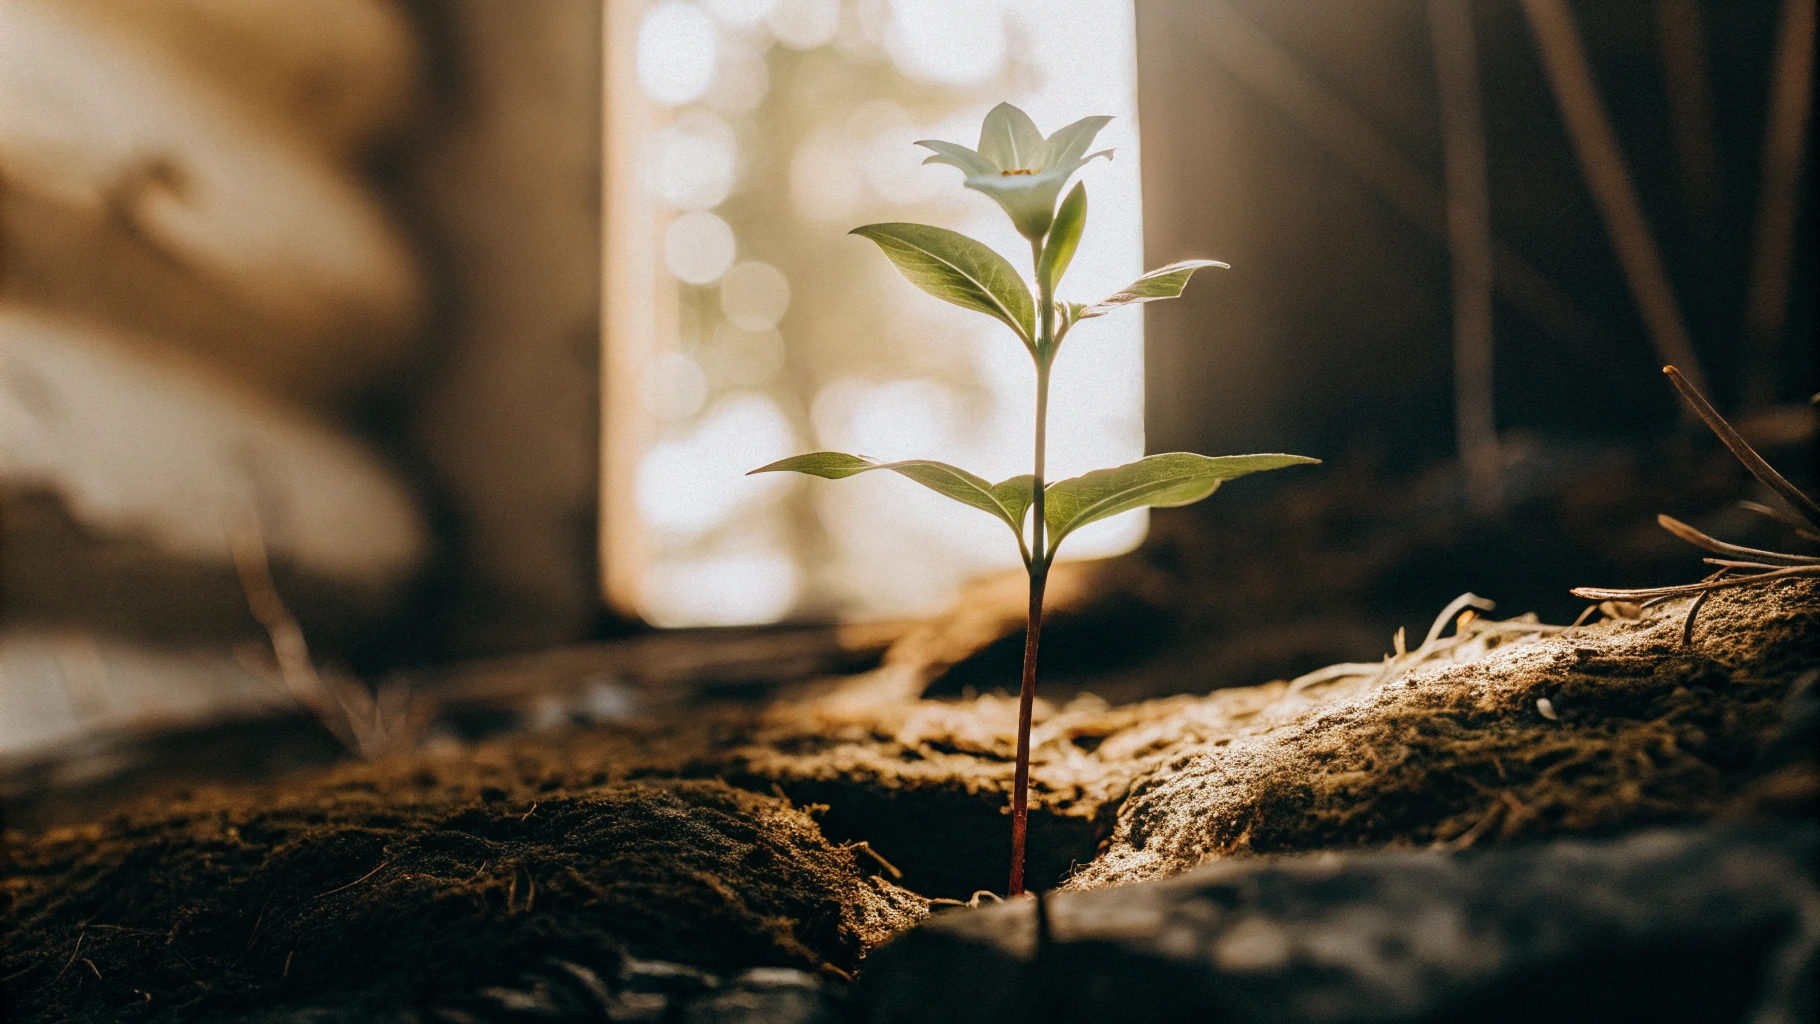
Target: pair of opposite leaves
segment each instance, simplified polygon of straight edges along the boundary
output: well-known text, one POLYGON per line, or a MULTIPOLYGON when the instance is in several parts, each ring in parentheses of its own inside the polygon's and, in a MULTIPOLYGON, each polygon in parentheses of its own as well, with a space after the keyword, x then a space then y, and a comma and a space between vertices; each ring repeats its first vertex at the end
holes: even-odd
MULTIPOLYGON (((1044 520, 1050 555, 1065 536, 1083 525, 1140 507, 1167 507, 1194 503, 1210 495, 1223 481, 1250 473, 1317 461, 1299 455, 1269 454, 1211 457, 1189 453, 1166 453, 1046 485, 1044 520)), ((985 245, 954 231, 926 225, 889 223, 865 226, 852 232, 873 239, 909 280, 935 296, 1001 319, 1035 352, 1034 303, 1010 262, 985 245)), ((786 458, 752 472, 788 471, 837 480, 873 470, 890 470, 1000 519, 1023 541, 1025 517, 1034 500, 1034 475, 1025 474, 994 484, 963 469, 934 460, 906 460, 882 463, 846 453, 820 452, 786 458)), ((1056 341, 1076 322, 1105 314, 1123 306, 1179 296, 1195 269, 1226 265, 1198 259, 1173 264, 1148 273, 1123 290, 1096 304, 1057 303, 1062 320, 1056 341)), ((1080 224, 1084 222, 1084 190, 1077 187, 1060 209, 1038 270, 1055 281, 1071 259, 1074 244, 1056 245, 1057 239, 1078 241, 1080 224)))
MULTIPOLYGON (((1045 373, 1063 337, 1075 323, 1130 305, 1179 296, 1196 269, 1226 264, 1205 260, 1182 261, 1147 273, 1121 291, 1095 304, 1056 301, 1053 337, 1044 338, 1038 333, 1036 303, 1013 266, 996 251, 958 232, 928 225, 887 223, 860 227, 851 232, 874 240, 909 281, 940 299, 990 315, 1013 329, 1045 373)), ((1049 484, 1044 489, 1044 524, 1049 535, 1046 552, 1025 550, 1025 560, 1052 558, 1059 542, 1078 527, 1136 508, 1186 505, 1207 497, 1225 480, 1255 472, 1319 460, 1281 454, 1210 457, 1189 453, 1167 453, 1049 484)), ((960 468, 932 460, 907 460, 884 463, 845 453, 820 452, 784 459, 751 472, 789 471, 835 480, 878 469, 892 470, 948 497, 997 516, 1009 526, 1024 549, 1024 519, 1035 498, 1034 475, 1025 474, 994 484, 960 468)), ((1040 231, 1025 233, 1044 240, 1035 267, 1043 292, 1051 292, 1073 259, 1086 219, 1086 192, 1079 182, 1040 231)), ((1061 171, 1068 172, 1085 162, 1071 147, 1061 171)), ((994 119, 1005 112, 995 108, 982 132, 982 148, 989 139, 994 119)))

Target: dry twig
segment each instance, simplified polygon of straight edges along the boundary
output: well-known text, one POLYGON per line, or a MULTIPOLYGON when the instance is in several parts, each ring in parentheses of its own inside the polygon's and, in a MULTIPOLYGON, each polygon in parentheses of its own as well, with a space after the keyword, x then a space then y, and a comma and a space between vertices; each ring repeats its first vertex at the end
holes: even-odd
POLYGON ((1413 650, 1406 650, 1401 629, 1394 643, 1397 653, 1378 663, 1343 663, 1325 667, 1292 680, 1287 693, 1294 694, 1312 686, 1344 679, 1368 677, 1373 688, 1393 683, 1422 664, 1447 658, 1456 659, 1459 649, 1476 644, 1486 647, 1501 646, 1524 638, 1562 633, 1574 627, 1540 623, 1532 614, 1504 621, 1489 620, 1477 616, 1474 610, 1491 610, 1495 602, 1467 592, 1450 602, 1435 619, 1420 645, 1413 650), (1445 637, 1441 635, 1451 621, 1455 624, 1455 633, 1445 637))
MULTIPOLYGON (((1691 647, 1697 614, 1710 595, 1717 590, 1767 584, 1793 578, 1820 578, 1820 557, 1750 548, 1721 541, 1667 515, 1658 515, 1658 524, 1676 537, 1696 547, 1728 558, 1704 558, 1705 562, 1719 567, 1718 571, 1693 584, 1633 589, 1579 587, 1570 591, 1577 596, 1598 599, 1642 601, 1647 605, 1677 597, 1693 596, 1685 621, 1682 644, 1691 647)), ((1800 536, 1810 537, 1820 529, 1820 505, 1772 468, 1682 375, 1672 364, 1663 369, 1683 398, 1753 476, 1788 504, 1788 513, 1757 506, 1791 525, 1800 536)))
POLYGON ((242 657, 243 665, 278 677, 287 692, 313 715, 353 753, 369 759, 409 739, 417 723, 412 716, 408 686, 401 681, 383 683, 376 694, 358 680, 335 673, 319 671, 310 654, 303 630, 285 605, 274 583, 264 533, 255 514, 250 511, 227 525, 230 552, 252 614, 270 638, 270 658, 242 657))

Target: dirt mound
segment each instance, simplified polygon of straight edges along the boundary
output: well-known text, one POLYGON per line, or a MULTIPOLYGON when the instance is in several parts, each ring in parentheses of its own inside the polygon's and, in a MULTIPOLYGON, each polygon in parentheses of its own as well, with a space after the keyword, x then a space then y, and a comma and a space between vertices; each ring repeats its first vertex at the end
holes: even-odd
MULTIPOLYGON (((0 856, 0 976, 19 1019, 172 1020, 290 1006, 439 1007, 558 958, 609 976, 623 954, 725 971, 768 965, 850 973, 868 949, 923 916, 925 900, 874 875, 902 868, 901 885, 931 897, 1000 889, 1006 876, 1016 703, 1003 695, 924 700, 930 680, 955 659, 933 633, 898 649, 874 672, 803 686, 763 707, 697 705, 638 724, 520 733, 442 752, 419 751, 267 785, 127 804, 93 824, 9 834, 0 856)), ((1037 705, 1032 741, 1032 880, 1086 888, 1171 874, 1220 855, 1380 846, 1475 845, 1548 835, 1611 833, 1650 823, 1709 819, 1748 805, 1776 815, 1811 806, 1817 788, 1811 758, 1777 761, 1773 746, 1795 683, 1820 669, 1820 586, 1791 583, 1715 596, 1702 613, 1694 647, 1681 646, 1682 604, 1578 629, 1443 615, 1427 639, 1378 663, 1340 665, 1293 680, 1113 706, 1091 695, 1037 705)))
MULTIPOLYGON (((1778 733, 1794 682, 1820 665, 1820 604, 1813 584, 1795 582, 1716 595, 1701 613, 1695 646, 1681 646, 1684 602, 1587 629, 1500 648, 1468 663, 1429 667, 1347 696, 1300 718, 1179 752, 1133 786, 1105 854, 1068 881, 1071 888, 1091 888, 1172 874, 1223 855, 1390 845, 1469 844, 1568 833, 1608 833, 1649 824, 1711 817, 1742 796, 1763 803, 1763 752, 1778 733)), ((1812 766, 1797 766, 1770 786, 1784 804, 1813 798, 1812 766)))
POLYGON ((874 865, 825 839, 811 816, 783 801, 707 781, 621 781, 570 789, 493 750, 494 757, 419 758, 350 767, 306 784, 200 795, 183 803, 31 836, 9 835, 0 861, 6 926, 3 960, 9 1017, 19 1020, 185 1020, 300 1003, 388 1008, 445 1005, 551 955, 607 972, 622 953, 726 970, 763 965, 852 972, 868 948, 921 917, 925 901, 864 873, 874 865))

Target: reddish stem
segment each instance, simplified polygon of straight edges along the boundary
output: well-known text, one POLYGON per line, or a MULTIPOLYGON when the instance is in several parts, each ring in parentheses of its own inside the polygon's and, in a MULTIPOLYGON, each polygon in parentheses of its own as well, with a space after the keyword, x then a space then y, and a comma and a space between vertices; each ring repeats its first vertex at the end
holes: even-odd
POLYGON ((1012 854, 1008 892, 1011 897, 1023 893, 1027 825, 1030 737, 1035 689, 1038 648, 1042 622, 1042 605, 1046 579, 1045 567, 1039 562, 1030 575, 1030 597, 1021 689, 1013 799, 1012 854))

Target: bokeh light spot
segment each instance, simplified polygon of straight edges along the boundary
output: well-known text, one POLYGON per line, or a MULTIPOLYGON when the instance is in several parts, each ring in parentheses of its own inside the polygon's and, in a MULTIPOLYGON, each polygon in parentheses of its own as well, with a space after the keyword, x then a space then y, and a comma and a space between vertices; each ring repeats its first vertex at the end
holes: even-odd
POLYGON ((664 239, 664 257, 667 268, 679 279, 690 284, 705 285, 718 280, 732 264, 735 256, 735 240, 731 228, 719 217, 707 212, 691 212, 678 217, 666 231, 664 239))
POLYGON ((774 327, 788 309, 791 294, 789 282, 781 272, 768 263, 749 261, 733 266, 721 279, 720 291, 722 311, 731 322, 748 331, 759 331, 774 327))
POLYGON ((637 71, 640 84, 651 98, 670 105, 685 104, 701 98, 714 78, 719 31, 707 14, 691 3, 671 2, 658 5, 647 12, 640 26, 637 47, 637 71))

